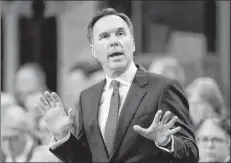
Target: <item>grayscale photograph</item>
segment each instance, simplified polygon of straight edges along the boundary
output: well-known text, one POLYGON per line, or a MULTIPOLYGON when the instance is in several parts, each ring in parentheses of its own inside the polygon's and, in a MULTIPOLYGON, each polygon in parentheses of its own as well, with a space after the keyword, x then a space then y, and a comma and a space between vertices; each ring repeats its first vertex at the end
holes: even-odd
POLYGON ((214 162, 230 163, 230 23, 230 0, 202 0, 198 1, 190 0, 179 1, 173 0, 109 0, 99 1, 31 0, 1 0, 1 137, 1 149, 0 156, 1 162, 26 162, 111 163, 201 163, 214 162))

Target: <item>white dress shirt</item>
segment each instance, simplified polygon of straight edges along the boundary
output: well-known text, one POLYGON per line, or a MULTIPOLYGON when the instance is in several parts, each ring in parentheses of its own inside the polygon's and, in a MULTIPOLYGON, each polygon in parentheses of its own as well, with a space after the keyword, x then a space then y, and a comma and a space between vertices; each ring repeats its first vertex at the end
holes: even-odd
MULTIPOLYGON (((113 92, 113 88, 111 87, 110 86, 111 81, 114 80, 120 82, 119 93, 120 97, 120 101, 119 116, 125 100, 129 90, 134 78, 137 71, 137 67, 135 65, 133 61, 132 62, 126 71, 115 79, 110 78, 107 76, 105 76, 106 80, 106 83, 103 90, 100 100, 98 118, 98 122, 101 133, 104 139, 105 130, 107 119, 109 112, 111 96, 113 92)), ((50 146, 53 150, 64 142, 67 141, 70 136, 70 132, 65 138, 57 142, 56 143, 54 139, 53 138, 50 144, 50 146)), ((171 150, 165 149, 167 148, 160 147, 156 144, 158 147, 164 150, 169 152, 173 152, 173 137, 172 139, 172 146, 171 150)))
POLYGON ((104 87, 104 89, 101 96, 99 108, 99 113, 98 122, 101 133, 103 137, 104 138, 106 122, 107 122, 107 118, 109 113, 110 103, 111 97, 113 92, 113 88, 111 87, 110 86, 111 81, 114 80, 118 81, 120 84, 119 88, 120 102, 119 114, 117 115, 119 116, 125 100, 128 92, 135 76, 137 69, 134 63, 135 62, 132 62, 128 69, 122 74, 118 77, 114 79, 112 79, 106 76, 106 83, 104 87))

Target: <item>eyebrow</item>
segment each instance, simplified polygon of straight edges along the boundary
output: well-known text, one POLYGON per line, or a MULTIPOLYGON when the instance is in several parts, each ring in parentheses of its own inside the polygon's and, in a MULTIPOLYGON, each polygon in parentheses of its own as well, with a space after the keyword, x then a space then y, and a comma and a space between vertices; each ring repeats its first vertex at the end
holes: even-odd
POLYGON ((106 34, 108 34, 108 32, 103 32, 99 34, 99 37, 101 37, 106 34))
MULTIPOLYGON (((102 37, 104 35, 110 33, 108 32, 103 32, 99 34, 99 37, 102 37)), ((120 27, 115 30, 117 31, 125 31, 125 28, 121 27, 120 27)))
POLYGON ((120 26, 117 30, 117 31, 121 31, 121 30, 125 31, 125 28, 121 27, 120 26))

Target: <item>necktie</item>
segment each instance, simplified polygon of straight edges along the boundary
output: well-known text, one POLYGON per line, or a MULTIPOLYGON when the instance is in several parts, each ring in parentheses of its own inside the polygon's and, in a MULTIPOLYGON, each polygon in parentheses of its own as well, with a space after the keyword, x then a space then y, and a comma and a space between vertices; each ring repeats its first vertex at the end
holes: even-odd
POLYGON ((111 98, 109 112, 106 124, 105 131, 105 142, 109 155, 111 156, 113 149, 114 142, 115 136, 116 127, 118 118, 119 104, 120 101, 119 96, 119 89, 118 91, 119 86, 119 82, 114 80, 111 83, 112 88, 113 86, 113 92, 111 98))

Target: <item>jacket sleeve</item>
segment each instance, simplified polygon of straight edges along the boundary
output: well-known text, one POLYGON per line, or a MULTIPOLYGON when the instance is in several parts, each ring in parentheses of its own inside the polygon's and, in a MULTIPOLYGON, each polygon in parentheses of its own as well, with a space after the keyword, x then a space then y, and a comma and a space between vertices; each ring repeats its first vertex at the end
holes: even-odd
POLYGON ((73 131, 70 135, 70 138, 65 142, 54 149, 49 148, 50 153, 51 152, 58 158, 62 161, 65 162, 74 162, 79 163, 77 162, 83 163, 81 162, 87 163, 91 163, 92 161, 91 153, 89 147, 87 139, 85 133, 83 125, 82 113, 81 100, 81 94, 78 102, 78 106, 77 111, 75 115, 76 121, 75 125, 77 129, 76 134, 72 134, 74 133, 73 131))
POLYGON ((163 153, 164 154, 171 158, 172 162, 176 162, 178 163, 182 162, 195 163, 198 161, 199 157, 199 151, 195 141, 195 138, 191 128, 192 128, 192 124, 190 119, 189 116, 189 106, 183 89, 180 83, 174 79, 170 81, 170 83, 165 86, 164 86, 161 96, 160 94, 158 109, 163 111, 163 115, 166 111, 171 111, 171 118, 176 115, 178 118, 178 120, 173 127, 174 128, 180 126, 181 130, 173 136, 174 142, 174 149, 172 153, 167 153, 169 152, 162 151, 163 153))

